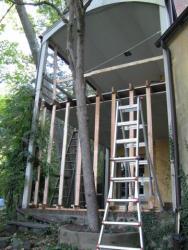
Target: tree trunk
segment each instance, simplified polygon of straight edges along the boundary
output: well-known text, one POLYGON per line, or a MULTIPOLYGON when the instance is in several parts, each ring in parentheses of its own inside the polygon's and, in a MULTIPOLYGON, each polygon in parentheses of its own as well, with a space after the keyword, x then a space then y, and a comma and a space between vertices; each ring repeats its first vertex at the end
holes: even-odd
POLYGON ((25 5, 20 5, 24 3, 23 2, 22 0, 15 0, 16 4, 17 2, 16 9, 18 14, 25 34, 31 51, 34 62, 37 68, 38 64, 39 56, 39 45, 37 39, 36 34, 32 26, 32 24, 30 20, 29 19, 28 15, 26 11, 25 5))
POLYGON ((80 1, 74 0, 70 0, 69 13, 68 36, 68 50, 70 66, 71 70, 73 74, 73 78, 75 82, 75 92, 77 103, 77 114, 79 134, 81 148, 82 158, 83 174, 84 182, 84 186, 87 209, 88 222, 90 229, 95 232, 99 230, 99 223, 97 201, 95 189, 94 179, 94 175, 92 165, 90 143, 88 124, 88 118, 86 100, 86 86, 84 76, 84 46, 85 24, 85 11, 80 1))

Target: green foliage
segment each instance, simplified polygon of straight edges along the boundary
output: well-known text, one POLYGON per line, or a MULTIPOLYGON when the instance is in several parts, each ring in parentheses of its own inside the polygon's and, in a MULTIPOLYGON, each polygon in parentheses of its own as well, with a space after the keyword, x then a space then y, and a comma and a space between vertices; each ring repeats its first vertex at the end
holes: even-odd
POLYGON ((20 51, 18 49, 18 44, 16 43, 12 43, 6 40, 2 40, 4 41, 0 41, 0 83, 4 83, 11 85, 23 83, 21 84, 27 84, 34 76, 34 71, 35 69, 32 63, 31 58, 31 57, 25 55, 20 51))
MULTIPOLYGON (((36 8, 37 13, 39 14, 38 19, 35 25, 37 29, 41 28, 44 29, 44 27, 48 28, 52 26, 55 22, 59 20, 60 18, 55 10, 51 7, 47 5, 41 5, 36 8)), ((59 10, 63 12, 63 11, 65 7, 65 1, 61 0, 55 0, 53 1, 49 1, 52 2, 57 8, 58 6, 59 10)), ((37 0, 33 1, 37 3, 39 1, 37 0)))
POLYGON ((173 249, 172 244, 172 235, 173 235, 175 231, 174 216, 172 213, 164 212, 162 213, 142 213, 143 223, 144 238, 145 248, 147 250, 154 250, 152 249, 159 250, 168 250, 173 249))
POLYGON ((30 58, 24 55, 18 49, 17 44, 6 41, 0 41, 0 83, 9 87, 9 90, 8 94, 4 96, 0 96, 0 195, 6 199, 8 212, 12 211, 17 204, 23 191, 24 171, 27 154, 27 148, 29 133, 31 125, 31 116, 33 96, 33 85, 28 83, 33 76, 32 66, 30 58))
POLYGON ((188 177, 182 170, 181 177, 181 193, 182 191, 181 198, 181 209, 180 213, 181 223, 181 233, 188 237, 188 177))
POLYGON ((30 127, 31 125, 31 114, 32 102, 33 96, 31 86, 25 85, 19 85, 13 88, 9 96, 1 97, 0 104, 0 195, 6 198, 7 203, 7 207, 10 211, 16 206, 18 202, 23 189, 24 173, 25 164, 27 155, 27 147, 30 127))

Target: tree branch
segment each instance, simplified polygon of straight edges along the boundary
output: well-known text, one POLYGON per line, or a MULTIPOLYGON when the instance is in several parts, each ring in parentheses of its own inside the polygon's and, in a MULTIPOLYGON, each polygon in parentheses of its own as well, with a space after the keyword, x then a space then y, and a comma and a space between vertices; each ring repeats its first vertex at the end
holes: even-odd
POLYGON ((86 11, 86 10, 90 5, 93 0, 88 0, 84 6, 84 10, 86 11))
POLYGON ((65 17, 65 13, 60 11, 55 5, 55 4, 52 3, 47 1, 40 1, 36 3, 34 3, 28 2, 30 3, 25 2, 21 3, 17 3, 17 2, 13 0, 8 0, 12 3, 16 5, 25 5, 36 6, 47 5, 51 7, 56 11, 58 15, 63 21, 63 22, 67 24, 68 23, 68 19, 65 17))

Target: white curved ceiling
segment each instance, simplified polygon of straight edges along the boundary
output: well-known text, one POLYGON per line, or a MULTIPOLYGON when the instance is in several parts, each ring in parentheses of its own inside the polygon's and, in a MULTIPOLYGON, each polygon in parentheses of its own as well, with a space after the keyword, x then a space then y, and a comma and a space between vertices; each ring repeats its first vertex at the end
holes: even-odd
MULTIPOLYGON (((93 9, 87 13, 86 19, 85 52, 85 72, 94 69, 98 69, 129 62, 161 55, 162 53, 161 49, 156 48, 154 43, 160 35, 160 27, 159 6, 155 4, 150 4, 158 1, 118 1, 114 1, 95 1, 92 3, 98 2, 98 6, 103 3, 111 2, 111 4, 98 8, 93 9), (124 54, 107 63, 103 64, 105 61, 115 56, 121 52, 136 46, 137 47, 129 51, 133 54, 127 58, 124 54), (153 35, 152 39, 147 40, 147 39, 153 35), (147 42, 142 43, 146 38, 147 42), (112 2, 116 2, 116 4, 112 4, 112 2)), ((155 81, 159 81, 163 73, 163 62, 161 61, 125 69, 115 71, 90 77, 88 80, 104 92, 110 91, 112 87, 119 89, 126 89, 129 83, 133 83, 135 86, 142 85, 146 80, 155 81)), ((52 46, 56 46, 63 57, 67 60, 66 49, 66 27, 63 26, 49 38, 49 42, 52 46)))

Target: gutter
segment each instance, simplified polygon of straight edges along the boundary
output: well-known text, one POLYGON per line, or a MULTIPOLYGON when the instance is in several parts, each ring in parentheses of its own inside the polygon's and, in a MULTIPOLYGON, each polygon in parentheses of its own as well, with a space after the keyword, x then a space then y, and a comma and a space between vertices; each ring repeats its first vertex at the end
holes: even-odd
POLYGON ((177 126, 177 119, 175 105, 175 96, 173 75, 172 68, 172 58, 170 49, 169 49, 163 41, 161 41, 161 47, 165 50, 167 59, 169 78, 169 96, 171 104, 170 108, 171 110, 172 118, 172 122, 171 126, 172 130, 172 139, 173 143, 171 150, 172 156, 170 160, 173 161, 174 165, 175 182, 176 198, 176 208, 175 212, 176 216, 176 230, 179 235, 180 227, 180 216, 181 196, 180 174, 179 159, 178 139, 177 126))

